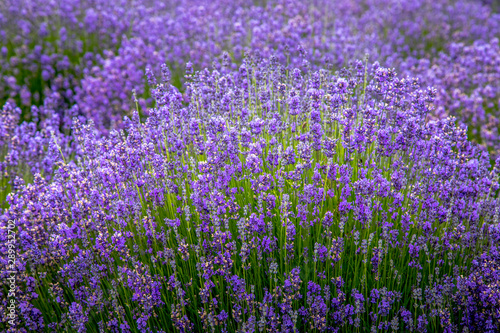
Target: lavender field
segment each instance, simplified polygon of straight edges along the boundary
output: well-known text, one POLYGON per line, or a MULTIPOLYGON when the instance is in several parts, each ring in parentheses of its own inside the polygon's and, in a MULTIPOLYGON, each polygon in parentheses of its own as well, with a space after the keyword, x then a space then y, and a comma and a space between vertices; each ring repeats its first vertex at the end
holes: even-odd
POLYGON ((500 333, 500 4, 494 0, 185 0, 0 0, 0 332, 208 332, 268 333, 275 332, 399 332, 500 333))

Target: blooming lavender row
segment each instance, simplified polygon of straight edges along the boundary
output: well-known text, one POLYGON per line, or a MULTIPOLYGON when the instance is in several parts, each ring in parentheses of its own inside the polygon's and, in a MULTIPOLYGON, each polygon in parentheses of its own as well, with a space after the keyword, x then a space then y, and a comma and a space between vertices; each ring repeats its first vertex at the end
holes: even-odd
MULTIPOLYGON (((469 1, 413 1, 411 5, 402 6, 400 2, 392 0, 351 2, 307 1, 268 1, 264 6, 249 6, 244 2, 207 2, 194 1, 176 8, 176 12, 161 10, 134 25, 130 40, 125 43, 118 54, 110 54, 92 74, 84 78, 76 98, 86 117, 93 120, 99 130, 107 133, 106 129, 119 127, 124 113, 130 116, 130 91, 135 88, 139 96, 145 96, 144 104, 148 104, 147 91, 142 73, 145 67, 166 62, 173 66, 176 80, 188 60, 197 68, 211 67, 219 70, 222 59, 213 60, 227 50, 233 59, 241 61, 247 48, 258 51, 265 57, 275 55, 281 63, 295 66, 328 67, 332 66, 338 69, 349 64, 350 59, 363 57, 368 52, 372 61, 377 60, 389 67, 399 67, 408 58, 433 60, 441 50, 448 55, 453 48, 452 43, 464 43, 468 45, 477 40, 489 40, 500 35, 500 16, 491 12, 488 6, 469 1)), ((488 71, 484 64, 477 64, 475 71, 488 71)), ((447 95, 453 93, 451 87, 445 87, 447 95)), ((481 127, 483 122, 467 122, 481 127)), ((453 111, 448 114, 458 116, 453 111)))
POLYGON ((403 67, 407 68, 409 72, 419 77, 422 83, 437 87, 438 95, 435 101, 436 106, 435 117, 441 118, 447 115, 455 115, 461 123, 469 125, 469 137, 480 143, 493 154, 497 156, 500 151, 500 142, 498 113, 500 100, 500 88, 496 82, 500 82, 500 44, 497 37, 488 42, 476 41, 472 45, 458 44, 452 44, 448 53, 441 53, 432 61, 425 59, 407 59, 403 67))
MULTIPOLYGON (((0 78, 2 82, 0 86, 0 100, 9 99, 28 109, 32 104, 43 105, 45 97, 55 98, 51 95, 58 94, 61 102, 74 102, 74 88, 80 84, 81 77, 98 59, 103 49, 115 49, 120 43, 122 37, 130 28, 134 12, 126 8, 127 1, 109 1, 105 0, 89 1, 68 1, 62 2, 34 0, 5 0, 0 5, 0 78)), ((29 113, 22 119, 29 120, 29 113)))
POLYGON ((23 181, 32 182, 34 174, 41 174, 45 179, 50 180, 54 170, 58 157, 63 152, 65 156, 72 157, 77 151, 71 135, 71 128, 67 127, 71 119, 79 114, 77 106, 65 110, 61 117, 57 111, 58 98, 57 94, 52 98, 45 98, 43 107, 32 106, 31 115, 33 122, 21 122, 22 110, 7 102, 0 111, 0 157, 3 157, 0 161, 0 208, 4 208, 8 204, 5 200, 8 193, 16 189, 16 178, 20 177, 23 181), (65 125, 60 126, 61 122, 65 125))
POLYGON ((491 39, 500 34, 499 17, 488 6, 474 1, 420 0, 404 6, 395 0, 354 2, 342 1, 333 3, 329 1, 291 2, 279 0, 253 5, 243 1, 188 1, 181 6, 163 1, 118 2, 114 0, 53 2, 27 0, 23 1, 5 1, 0 4, 0 101, 10 100, 4 110, 17 110, 16 104, 22 112, 4 112, 0 124, 2 149, 0 153, 1 197, 9 192, 16 175, 24 175, 25 180, 30 181, 37 170, 50 177, 54 163, 46 154, 53 131, 62 149, 70 153, 72 119, 74 115, 93 120, 100 133, 108 135, 110 129, 121 128, 124 115, 131 116, 134 104, 133 92, 144 113, 152 101, 143 71, 148 67, 160 72, 156 64, 169 63, 172 73, 172 84, 183 88, 182 72, 188 60, 194 68, 211 67, 220 71, 223 61, 222 52, 227 50, 230 57, 240 63, 247 49, 256 50, 265 56, 275 55, 280 63, 313 68, 340 68, 356 57, 362 57, 367 51, 371 59, 419 78, 424 85, 435 86, 438 92, 432 117, 442 119, 449 115, 456 116, 459 122, 467 124, 469 138, 480 143, 495 157, 499 148, 498 119, 498 63, 499 59, 498 40, 491 39), (17 129, 11 126, 11 118, 16 118, 18 124, 28 120, 17 129), (50 109, 50 112, 35 112, 39 108, 50 109))
MULTIPOLYGON (((113 130, 103 138, 93 123, 74 120, 78 154, 74 162, 51 140, 57 170, 51 182, 37 174, 29 185, 16 178, 16 191, 8 196, 9 206, 0 218, 0 237, 6 240, 8 220, 16 221, 18 239, 16 268, 20 314, 16 321, 18 331, 209 332, 383 332, 497 332, 500 328, 500 284, 498 175, 500 160, 492 168, 488 153, 467 139, 467 130, 450 118, 428 121, 438 93, 434 88, 422 89, 415 78, 397 76, 393 70, 360 60, 342 71, 283 67, 277 57, 266 58, 250 53, 236 69, 227 56, 219 70, 194 71, 188 67, 185 94, 172 86, 170 71, 163 65, 158 82, 151 71, 147 75, 155 105, 142 122, 138 111, 124 121, 124 130, 113 130)), ((0 303, 3 324, 6 320, 7 296, 2 288, 0 303)), ((7 273, 6 248, 1 248, 2 281, 7 273)))
POLYGON ((0 36, 3 46, 0 59, 0 100, 14 99, 19 106, 23 106, 23 119, 30 120, 30 104, 42 105, 45 97, 59 93, 62 104, 78 103, 81 113, 95 122, 97 128, 106 133, 108 129, 120 126, 123 115, 130 112, 130 97, 133 89, 147 101, 149 97, 142 74, 146 66, 168 62, 174 69, 175 78, 179 79, 185 63, 190 60, 198 69, 211 66, 214 58, 226 50, 237 60, 241 60, 246 47, 260 51, 265 57, 275 53, 281 61, 299 65, 302 59, 292 55, 305 54, 311 66, 329 64, 340 68, 354 57, 361 57, 368 51, 373 59, 393 67, 408 57, 431 59, 441 50, 448 54, 452 42, 469 44, 477 40, 488 40, 500 34, 499 15, 491 12, 490 7, 475 1, 419 0, 405 6, 394 0, 353 2, 345 1, 336 2, 317 0, 308 2, 275 0, 258 5, 252 5, 244 1, 186 1, 181 6, 164 1, 126 2, 111 0, 88 1, 74 0, 60 4, 37 0, 5 1, 0 8, 0 36))

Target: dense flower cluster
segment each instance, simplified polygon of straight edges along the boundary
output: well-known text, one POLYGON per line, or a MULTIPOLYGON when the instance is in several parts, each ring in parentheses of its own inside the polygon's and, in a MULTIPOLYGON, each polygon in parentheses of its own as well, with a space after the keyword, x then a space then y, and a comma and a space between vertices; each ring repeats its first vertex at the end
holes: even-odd
MULTIPOLYGON (((275 54, 281 63, 288 63, 297 66, 306 58, 306 63, 314 67, 334 66, 338 68, 347 65, 350 59, 363 57, 367 51, 372 60, 377 60, 392 67, 408 57, 433 58, 438 50, 451 48, 449 40, 459 43, 492 38, 500 35, 500 15, 492 14, 488 8, 474 2, 434 1, 414 1, 412 6, 401 6, 397 0, 356 2, 304 1, 269 1, 264 7, 249 6, 247 2, 229 1, 189 2, 173 11, 155 2, 151 7, 156 9, 153 15, 144 14, 133 27, 130 37, 116 53, 109 53, 82 81, 76 92, 76 99, 83 113, 95 123, 101 133, 120 125, 124 113, 130 115, 130 92, 135 88, 139 96, 148 97, 142 74, 145 67, 167 62, 173 66, 177 86, 180 87, 180 75, 188 59, 198 68, 212 67, 219 69, 224 59, 214 60, 224 51, 228 51, 235 60, 242 60, 246 49, 258 50, 265 58, 275 54), (385 22, 376 26, 375 21, 385 22)), ((148 104, 147 97, 142 103, 148 104)))
MULTIPOLYGON (((74 114, 93 121, 100 133, 109 134, 109 129, 122 128, 123 115, 131 116, 137 102, 145 112, 152 102, 144 72, 147 67, 160 72, 159 63, 169 63, 173 85, 183 89, 183 72, 188 61, 196 68, 212 67, 219 70, 228 57, 240 64, 246 51, 251 49, 266 57, 275 56, 281 64, 319 68, 341 68, 356 58, 361 59, 368 53, 370 61, 378 60, 384 65, 420 79, 425 85, 435 86, 438 91, 436 114, 441 120, 451 115, 469 126, 469 138, 484 145, 494 157, 498 155, 498 88, 494 83, 498 78, 498 41, 492 38, 500 36, 500 15, 489 5, 474 1, 420 0, 403 5, 397 0, 371 1, 295 1, 275 0, 254 4, 244 1, 184 1, 181 5, 162 1, 74 0, 61 3, 36 0, 10 1, 0 3, 0 102, 9 101, 9 108, 17 106, 21 109, 18 124, 27 120, 35 131, 30 138, 54 131, 58 137, 57 127, 45 128, 43 119, 57 114, 61 133, 68 136, 74 114), (31 105, 42 107, 48 103, 52 111, 49 115, 33 113, 31 105), (229 52, 226 57, 219 56, 225 51, 229 52)), ((14 142, 0 154, 3 165, 7 154, 19 156, 17 171, 10 167, 2 182, 12 182, 16 175, 38 167, 36 162, 24 158, 25 152, 14 142)), ((13 129, 2 128, 3 132, 10 130, 9 137, 14 137, 13 129)), ((56 120, 50 119, 51 126, 56 125, 56 120)))
POLYGON ((438 96, 435 101, 437 110, 434 115, 441 117, 450 114, 458 117, 461 122, 469 125, 470 137, 481 143, 496 155, 500 152, 500 142, 498 113, 500 100, 500 88, 496 82, 500 82, 500 44, 497 37, 489 42, 476 41, 472 45, 458 44, 451 44, 448 54, 441 53, 432 62, 426 59, 408 59, 405 66, 412 67, 408 70, 416 75, 426 84, 438 88, 438 96))
POLYGON ((101 0, 73 0, 62 3, 37 0, 9 1, 0 4, 0 40, 4 46, 0 56, 0 78, 4 83, 0 88, 0 100, 13 99, 26 109, 25 119, 29 120, 29 108, 31 104, 43 105, 43 98, 56 92, 63 103, 77 102, 82 113, 93 120, 100 132, 120 125, 123 115, 130 111, 130 96, 134 88, 141 97, 148 97, 143 76, 144 67, 167 62, 175 69, 175 80, 179 81, 185 62, 190 61, 199 68, 211 66, 215 58, 226 50, 236 59, 241 60, 247 47, 260 52, 267 57, 274 53, 282 63, 288 61, 297 66, 302 59, 293 55, 305 54, 311 66, 332 66, 341 67, 354 57, 361 58, 367 51, 373 60, 382 61, 392 67, 407 57, 431 59, 439 50, 449 54, 453 43, 470 43, 476 40, 488 40, 500 34, 499 15, 480 2, 443 0, 438 1, 420 0, 403 5, 397 0, 332 1, 316 0, 307 2, 283 0, 275 0, 256 5, 245 1, 213 1, 191 0, 178 4, 155 0, 143 1, 101 0))
MULTIPOLYGON (((127 1, 109 1, 105 0, 89 1, 78 1, 6 0, 0 3, 0 81, 0 100, 11 99, 21 106, 29 108, 33 104, 42 105, 45 96, 57 94, 61 101, 73 101, 74 89, 78 85, 82 75, 96 60, 102 48, 116 48, 123 34, 129 30, 134 11, 126 9, 127 1)), ((26 120, 30 119, 27 114, 26 120)))
POLYGON ((148 111, 149 117, 142 123, 137 112, 125 122, 125 129, 100 137, 92 122, 87 125, 74 121, 79 153, 76 162, 67 162, 60 153, 54 178, 50 182, 39 176, 9 196, 9 206, 0 221, 16 220, 19 232, 18 272, 21 315, 18 324, 27 330, 86 331, 89 326, 112 332, 221 331, 225 332, 372 331, 455 331, 494 332, 500 329, 498 308, 499 266, 497 247, 499 238, 498 165, 491 169, 489 155, 467 139, 467 132, 450 118, 426 122, 438 92, 434 88, 421 89, 416 79, 399 77, 393 70, 358 60, 351 68, 336 72, 283 67, 277 59, 249 55, 234 72, 229 64, 215 71, 187 72, 185 94, 172 87, 166 66, 159 82, 149 73, 155 107, 148 111))
POLYGON ((0 240, 0 328, 7 322, 8 291, 8 224, 15 220, 16 320, 9 332, 43 331, 108 332, 352 332, 500 332, 499 178, 500 168, 500 9, 494 1, 452 0, 315 0, 221 1, 108 0, 0 0, 0 240))

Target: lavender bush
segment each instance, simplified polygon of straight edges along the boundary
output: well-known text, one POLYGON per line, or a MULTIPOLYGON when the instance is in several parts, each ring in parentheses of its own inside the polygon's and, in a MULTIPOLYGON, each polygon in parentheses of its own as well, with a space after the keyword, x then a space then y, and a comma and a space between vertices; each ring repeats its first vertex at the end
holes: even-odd
POLYGON ((22 311, 17 324, 25 330, 72 331, 225 331, 230 332, 375 331, 445 331, 494 332, 498 330, 498 239, 498 166, 491 169, 489 155, 467 140, 466 130, 450 119, 426 122, 438 91, 432 88, 421 90, 415 79, 398 77, 393 70, 359 61, 343 71, 286 69, 273 58, 248 57, 235 72, 226 63, 220 71, 188 72, 185 95, 170 84, 167 70, 151 92, 156 104, 145 122, 141 122, 137 112, 125 122, 126 129, 99 138, 92 122, 86 125, 77 122, 75 132, 81 154, 75 164, 60 154, 55 178, 50 183, 37 174, 32 182, 8 197, 10 206, 2 216, 2 223, 15 219, 19 233, 17 270, 22 311))
POLYGON ((446 115, 450 114, 458 117, 461 122, 469 125, 469 137, 480 143, 494 155, 498 155, 500 149, 499 142, 500 138, 498 114, 500 97, 500 89, 496 83, 500 81, 500 45, 498 39, 494 39, 489 42, 476 41, 472 45, 454 44, 450 46, 449 54, 442 53, 432 62, 426 59, 408 59, 405 65, 425 83, 439 88, 438 96, 435 102, 436 106, 435 116, 441 118, 446 115))
MULTIPOLYGON (((122 36, 129 30, 133 11, 125 9, 126 1, 67 1, 63 2, 34 0, 5 0, 0 5, 0 78, 2 82, 0 89, 0 101, 10 100, 21 106, 29 108, 32 104, 42 105, 46 96, 57 94, 61 102, 74 102, 74 91, 86 69, 90 67, 97 60, 102 49, 115 49, 120 43, 122 36)), ((23 118, 30 121, 30 115, 27 111, 23 118)))
POLYGON ((346 65, 350 59, 363 57, 367 51, 373 59, 393 67, 409 56, 432 59, 441 50, 447 52, 452 43, 470 43, 476 40, 490 40, 500 34, 499 15, 480 2, 442 0, 438 1, 420 0, 405 6, 394 0, 353 2, 349 1, 332 2, 320 0, 305 2, 276 0, 253 4, 243 1, 188 1, 179 6, 168 2, 152 0, 144 2, 122 2, 114 0, 84 1, 70 1, 60 4, 34 0, 4 2, 1 7, 0 28, 3 47, 1 77, 3 82, 0 100, 10 99, 23 106, 23 117, 30 120, 30 104, 43 105, 43 96, 57 92, 63 102, 79 104, 81 113, 94 120, 97 128, 104 132, 120 125, 124 114, 130 115, 132 89, 144 97, 146 105, 149 96, 142 74, 145 68, 167 62, 173 70, 176 86, 180 88, 184 64, 189 60, 199 69, 209 66, 225 50, 234 58, 241 61, 246 47, 259 51, 264 56, 276 55, 282 63, 290 62, 296 67, 303 60, 293 55, 305 54, 311 66, 326 67, 325 62, 338 68, 346 65))
MULTIPOLYGON (((214 59, 227 50, 233 59, 241 61, 247 48, 258 51, 263 57, 276 56, 281 63, 296 66, 305 64, 317 68, 334 67, 338 69, 349 64, 352 58, 361 58, 368 52, 372 61, 377 60, 391 68, 396 66, 406 70, 401 64, 408 58, 433 59, 441 51, 448 52, 453 43, 470 43, 477 40, 489 40, 500 35, 500 15, 491 12, 489 7, 473 1, 438 1, 418 0, 404 6, 398 1, 390 0, 381 1, 337 2, 319 0, 306 2, 276 0, 258 6, 236 1, 188 1, 185 6, 175 7, 175 12, 170 8, 155 4, 158 9, 153 15, 145 16, 134 25, 130 39, 117 54, 110 53, 92 73, 83 79, 76 98, 87 117, 92 119, 101 132, 107 133, 106 129, 119 127, 124 114, 131 115, 130 92, 135 88, 138 94, 147 97, 140 103, 148 105, 146 82, 141 74, 145 68, 167 62, 173 69, 176 86, 180 87, 180 73, 188 59, 197 68, 213 67, 219 69, 222 59, 214 59)), ((452 94, 452 89, 447 87, 447 93, 452 94)))
POLYGON ((191 0, 179 3, 161 1, 73 0, 62 3, 33 0, 0 2, 0 188, 0 276, 0 330, 8 332, 325 332, 500 332, 499 182, 500 18, 497 6, 487 1, 452 0, 382 1, 213 1, 191 0), (9 302, 7 278, 15 271, 17 315, 13 326, 7 314, 9 302), (15 220, 15 265, 9 265, 9 225, 15 220))
MULTIPOLYGON (((362 58, 367 51, 372 61, 377 60, 390 68, 395 67, 408 75, 418 77, 426 85, 435 86, 438 91, 436 114, 441 120, 449 115, 456 116, 460 122, 469 125, 469 138, 480 143, 495 157, 498 149, 497 111, 498 104, 495 84, 499 42, 491 38, 500 35, 500 16, 487 5, 475 1, 421 0, 402 6, 396 1, 331 1, 290 2, 274 0, 264 3, 225 1, 189 1, 180 6, 162 1, 118 2, 114 0, 53 2, 26 0, 3 2, 0 6, 0 41, 3 46, 0 59, 0 99, 21 110, 18 123, 30 120, 39 136, 52 131, 59 137, 55 120, 49 119, 52 128, 43 128, 44 113, 32 114, 32 104, 38 107, 50 104, 51 113, 59 117, 59 133, 67 137, 74 115, 93 120, 97 129, 106 136, 112 128, 121 128, 124 115, 131 116, 134 106, 133 90, 144 112, 152 103, 147 81, 143 74, 146 67, 160 72, 159 64, 167 61, 172 73, 172 83, 183 91, 182 73, 188 60, 196 68, 212 67, 220 70, 222 52, 226 50, 235 62, 240 64, 247 47, 267 57, 274 55, 283 64, 316 68, 341 68, 354 58, 362 58), (467 55, 460 55, 474 41, 481 44, 481 40, 491 41, 487 54, 479 50, 482 60, 472 65, 470 50, 467 55), (463 57, 463 72, 478 78, 471 82, 461 78, 451 78, 456 57, 463 57), (434 62, 440 69, 428 68, 434 62)), ((3 165, 7 154, 21 156, 17 163, 24 169, 38 168, 38 160, 24 159, 25 153, 13 142, 0 157, 3 165)), ((23 170, 8 173, 1 182, 12 182, 23 170)), ((1 169, 15 170, 4 165, 1 169)))

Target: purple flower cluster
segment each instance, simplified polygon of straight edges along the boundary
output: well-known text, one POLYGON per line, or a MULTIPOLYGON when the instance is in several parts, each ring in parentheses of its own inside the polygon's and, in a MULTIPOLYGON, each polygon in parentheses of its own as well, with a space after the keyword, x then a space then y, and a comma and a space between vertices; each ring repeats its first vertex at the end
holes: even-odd
POLYGON ((262 2, 189 0, 181 3, 160 0, 71 0, 67 1, 7 0, 0 2, 0 234, 0 327, 9 331, 190 332, 352 332, 500 332, 500 228, 499 223, 500 123, 500 13, 492 1, 453 0, 269 1, 262 2), (7 278, 16 274, 16 323, 7 327, 9 301, 7 278), (15 264, 10 265, 8 243, 11 221, 15 221, 15 264))
POLYGON ((63 2, 38 0, 4 0, 0 5, 0 77, 0 100, 9 99, 29 111, 22 120, 30 120, 29 108, 32 104, 43 105, 45 98, 57 96, 59 103, 74 102, 74 88, 80 85, 81 76, 95 63, 103 49, 116 49, 122 37, 130 28, 130 23, 133 19, 134 12, 126 9, 127 1, 109 1, 105 0, 89 1, 67 1, 63 2))
MULTIPOLYGON (((377 60, 391 68, 409 59, 434 59, 441 50, 450 53, 456 43, 470 43, 477 40, 489 40, 500 35, 499 15, 492 12, 490 7, 472 1, 413 1, 411 5, 402 6, 399 0, 344 2, 336 3, 322 0, 307 2, 277 0, 268 2, 263 6, 252 6, 242 1, 189 1, 181 6, 172 7, 154 2, 140 18, 136 20, 126 41, 122 43, 118 52, 110 53, 99 59, 99 65, 88 71, 76 90, 76 100, 87 118, 93 119, 98 129, 103 132, 120 125, 124 114, 131 115, 130 93, 135 88, 142 105, 150 105, 142 72, 145 67, 152 66, 165 62, 172 65, 179 88, 184 65, 188 60, 199 69, 212 66, 221 72, 229 56, 240 62, 247 50, 256 50, 264 57, 274 57, 278 62, 295 66, 330 67, 340 68, 348 64, 351 59, 363 57, 367 51, 371 60, 377 60), (225 50, 229 51, 226 57, 218 57, 225 50)), ((446 87, 446 94, 452 94, 453 89, 446 87)), ((454 111, 443 116, 452 115, 458 116, 454 111)))
MULTIPOLYGON (((19 126, 22 110, 7 102, 0 111, 0 157, 0 173, 1 177, 0 188, 0 205, 3 209, 6 204, 5 197, 8 193, 8 189, 16 190, 18 186, 26 181, 30 182, 35 174, 42 174, 46 179, 50 179, 57 161, 62 156, 69 156, 76 151, 70 135, 71 129, 66 126, 60 127, 61 118, 56 109, 57 99, 46 98, 43 106, 38 107, 34 106, 31 109, 32 122, 22 122, 19 126)), ((70 119, 78 115, 78 106, 65 110, 62 116, 65 120, 70 119)), ((72 122, 64 122, 69 125, 72 122)))
MULTIPOLYGON (((198 332, 203 330, 227 332, 386 331, 445 332, 494 332, 499 330, 499 264, 497 246, 500 239, 498 190, 499 162, 491 167, 489 154, 467 138, 467 130, 450 117, 432 120, 437 94, 435 88, 422 88, 417 79, 398 76, 394 70, 360 60, 339 71, 300 64, 291 68, 258 53, 248 53, 239 65, 228 60, 219 70, 187 71, 185 92, 181 92, 171 84, 170 72, 163 66, 161 81, 148 72, 154 106, 142 121, 138 111, 123 120, 123 128, 101 137, 95 123, 74 118, 74 159, 70 160, 55 138, 52 145, 60 154, 53 154, 54 174, 50 180, 37 173, 29 184, 19 182, 0 218, 2 226, 14 219, 17 229, 16 260, 17 292, 20 311, 15 323, 20 331, 198 332)), ((0 247, 2 282, 7 273, 6 247, 0 247)), ((6 313, 7 296, 2 288, 0 299, 1 314, 6 313)), ((7 228, 1 228, 0 238, 7 239, 7 228)), ((14 127, 17 119, 4 116, 14 127)))
MULTIPOLYGON (((474 330, 488 332, 496 332, 498 329, 498 322, 500 315, 500 258, 497 246, 493 246, 488 253, 484 253, 472 262, 473 265, 469 276, 459 278, 457 284, 458 290, 454 297, 459 307, 465 314, 462 320, 462 324, 467 327, 471 327, 474 330)), ((496 243, 498 245, 498 238, 496 243)))
POLYGON ((498 114, 500 99, 500 89, 497 84, 500 80, 500 44, 497 37, 488 42, 476 41, 471 45, 452 43, 446 53, 442 52, 434 60, 422 59, 408 59, 405 64, 411 73, 418 76, 423 83, 437 88, 435 117, 442 117, 446 115, 456 116, 461 122, 469 126, 469 136, 489 149, 492 154, 497 155, 500 151, 500 139, 498 114))
MULTIPOLYGON (((30 122, 30 141, 54 130, 55 135, 67 138, 60 140, 61 149, 72 156, 79 153, 71 148, 73 115, 92 120, 101 135, 109 135, 110 130, 123 128, 123 116, 132 117, 133 110, 139 105, 141 117, 147 116, 155 98, 148 92, 155 84, 143 75, 145 68, 160 73, 160 64, 167 63, 171 71, 169 81, 183 92, 186 87, 183 71, 211 67, 222 73, 238 69, 246 52, 252 50, 281 64, 306 69, 339 69, 368 52, 369 62, 377 61, 386 66, 420 79, 424 86, 433 86, 437 89, 436 106, 430 117, 444 119, 450 115, 468 126, 468 137, 484 146, 494 158, 498 155, 499 144, 498 121, 498 42, 500 17, 490 4, 463 0, 418 0, 404 6, 397 0, 371 1, 296 1, 274 0, 259 5, 243 1, 213 1, 191 0, 180 4, 154 0, 144 1, 100 0, 96 1, 74 0, 61 3, 36 0, 10 1, 0 3, 0 103, 9 102, 7 109, 19 107, 18 126, 24 121, 30 122), (32 105, 39 107, 50 105, 51 113, 34 112, 32 105)), ((31 179, 34 173, 22 170, 41 170, 39 162, 50 157, 28 157, 17 143, 9 143, 1 153, 0 158, 4 164, 8 155, 19 156, 17 169, 10 167, 2 182, 12 184, 17 174, 25 174, 24 178, 31 179)), ((39 152, 50 150, 48 139, 41 145, 38 139, 39 152)), ((52 174, 48 165, 42 169, 46 177, 52 174)), ((296 102, 291 112, 299 112, 296 102)), ((269 97, 264 93, 259 99, 265 100, 269 97)), ((8 129, 12 138, 14 129, 8 129)))
POLYGON ((190 61, 199 69, 213 65, 218 69, 224 66, 225 59, 214 59, 227 50, 230 56, 240 62, 246 49, 258 50, 265 58, 275 54, 278 61, 298 66, 302 63, 315 67, 333 66, 339 68, 354 58, 360 58, 368 51, 371 58, 393 67, 408 57, 419 59, 433 59, 440 50, 448 55, 456 43, 470 43, 477 40, 490 40, 500 34, 499 16, 488 6, 475 1, 419 0, 404 6, 397 0, 372 1, 368 0, 355 2, 344 0, 337 3, 321 0, 307 2, 274 0, 261 5, 254 5, 245 1, 213 1, 191 0, 178 4, 155 0, 146 1, 98 0, 72 0, 61 3, 36 0, 12 1, 2 2, 0 9, 0 39, 5 46, 0 50, 0 101, 8 99, 25 108, 25 119, 29 120, 30 104, 42 105, 45 97, 57 93, 61 104, 78 103, 81 113, 94 120, 97 128, 105 133, 110 129, 120 126, 123 115, 130 114, 132 89, 147 103, 149 97, 142 74, 145 68, 165 62, 172 66, 178 88, 185 62, 190 61))

